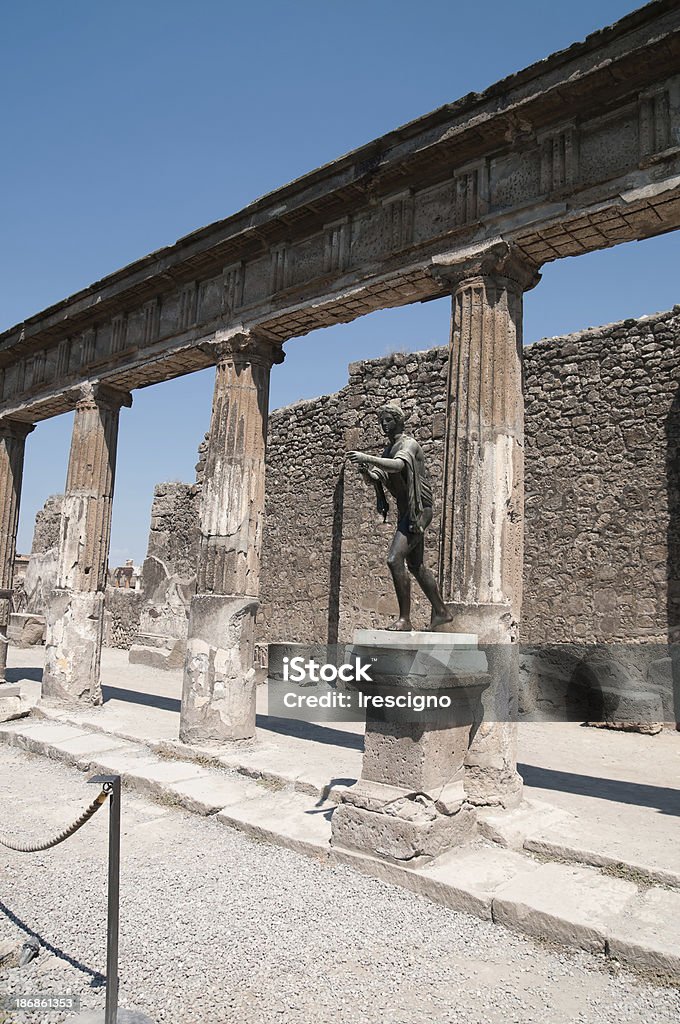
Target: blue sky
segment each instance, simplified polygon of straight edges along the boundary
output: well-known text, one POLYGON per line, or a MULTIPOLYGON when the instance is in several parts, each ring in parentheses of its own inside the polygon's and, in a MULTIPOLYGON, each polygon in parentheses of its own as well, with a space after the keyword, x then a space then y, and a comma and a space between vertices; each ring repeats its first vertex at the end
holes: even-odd
MULTIPOLYGON (((639 5, 625 0, 576 0, 555 6, 542 0, 487 0, 484 6, 433 0, 421 7, 408 0, 250 0, 133 0, 104 4, 80 0, 29 0, 4 6, 0 18, 0 76, 3 96, 0 210, 3 243, 0 249, 0 327, 6 328, 127 263, 195 229, 238 210, 253 199, 407 121, 491 83, 621 17, 639 5)), ((196 449, 210 421, 212 370, 134 393, 134 408, 122 411, 110 563, 144 558, 153 485, 162 480, 192 480, 196 449)), ((525 341, 667 308, 680 301, 678 233, 546 266, 541 284, 525 298, 525 341)), ((271 407, 343 387, 348 362, 400 349, 419 349, 448 341, 449 307, 445 300, 380 313, 288 343, 286 362, 272 371, 271 407)), ((35 513, 49 494, 63 491, 70 438, 71 415, 40 424, 28 439, 18 547, 29 551, 35 513)))

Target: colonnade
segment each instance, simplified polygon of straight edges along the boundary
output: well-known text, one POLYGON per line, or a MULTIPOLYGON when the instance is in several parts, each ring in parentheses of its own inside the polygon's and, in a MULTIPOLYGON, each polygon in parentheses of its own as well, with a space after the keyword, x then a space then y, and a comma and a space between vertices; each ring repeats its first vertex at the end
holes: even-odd
MULTIPOLYGON (((538 280, 537 272, 503 241, 454 264, 438 263, 433 269, 453 297, 440 559, 441 591, 454 614, 453 631, 477 633, 498 655, 493 708, 473 739, 468 756, 469 792, 476 802, 516 803, 522 791, 516 769, 512 658, 503 657, 503 648, 516 651, 521 607, 523 546, 523 489, 522 294, 538 280)), ((265 494, 265 465, 270 369, 284 359, 281 345, 255 329, 218 332, 209 349, 217 369, 200 516, 201 536, 196 593, 191 602, 179 737, 186 742, 218 742, 251 737, 255 733, 254 624, 258 605, 265 494)), ((132 404, 130 394, 95 382, 71 391, 75 413, 59 542, 58 576, 48 610, 43 699, 71 704, 102 702, 99 677, 105 591, 120 408, 132 404)), ((0 628, 7 629, 25 442, 32 424, 0 419, 0 628)), ((0 661, 5 657, 6 645, 0 645, 0 661)))

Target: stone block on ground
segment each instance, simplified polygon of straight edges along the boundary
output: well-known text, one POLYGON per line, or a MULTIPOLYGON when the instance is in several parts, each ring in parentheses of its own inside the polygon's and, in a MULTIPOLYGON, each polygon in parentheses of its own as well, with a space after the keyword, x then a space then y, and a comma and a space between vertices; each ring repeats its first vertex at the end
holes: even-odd
POLYGON ((588 726, 636 732, 651 735, 659 733, 663 729, 664 711, 661 696, 656 692, 637 689, 623 690, 613 687, 601 687, 600 692, 602 707, 602 719, 598 721, 588 721, 588 726))
POLYGON ((538 938, 548 938, 566 945, 579 947, 591 952, 604 953, 612 922, 637 894, 637 886, 628 881, 608 876, 593 868, 551 863, 542 865, 535 870, 519 875, 497 890, 493 897, 492 910, 494 921, 513 929, 538 938))
POLYGON ((550 859, 576 862, 589 865, 627 870, 631 878, 650 884, 665 884, 680 887, 680 861, 672 828, 659 828, 655 835, 644 828, 631 833, 630 821, 622 814, 608 814, 606 818, 597 818, 592 815, 568 815, 534 822, 534 829, 527 834, 523 849, 550 859))
POLYGON ((22 710, 21 700, 19 696, 0 696, 0 722, 7 722, 19 718, 28 712, 22 710))
POLYGON ((45 638, 46 620, 44 615, 21 613, 11 613, 7 634, 10 641, 15 647, 24 648, 44 644, 45 638))
POLYGON ((219 812, 216 817, 225 824, 246 832, 253 837, 311 856, 328 858, 331 834, 330 815, 333 807, 322 805, 313 797, 286 791, 267 791, 266 787, 255 782, 262 795, 254 795, 251 788, 248 798, 219 812))
POLYGON ((495 807, 478 809, 478 831, 480 836, 505 848, 520 850, 524 847, 527 837, 538 829, 546 828, 561 822, 575 820, 574 814, 539 800, 524 800, 518 807, 506 810, 495 807))
POLYGON ((168 637, 166 646, 159 646, 136 643, 129 648, 129 664, 136 664, 155 669, 168 670, 183 668, 186 649, 186 641, 182 640, 172 641, 168 637))
POLYGON ((612 957, 638 968, 662 972, 680 980, 680 892, 654 887, 634 898, 624 909, 620 916, 613 921, 609 936, 609 952, 612 957))

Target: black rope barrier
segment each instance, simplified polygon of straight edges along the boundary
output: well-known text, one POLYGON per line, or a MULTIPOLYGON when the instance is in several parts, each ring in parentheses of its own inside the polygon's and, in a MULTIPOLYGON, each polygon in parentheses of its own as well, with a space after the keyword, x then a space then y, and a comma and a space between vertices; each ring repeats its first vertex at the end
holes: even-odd
POLYGON ((69 838, 91 819, 111 794, 113 787, 111 783, 105 782, 101 791, 97 797, 70 826, 59 833, 51 839, 43 842, 32 844, 19 843, 7 838, 6 833, 0 833, 0 845, 17 852, 32 853, 45 851, 58 845, 69 838))

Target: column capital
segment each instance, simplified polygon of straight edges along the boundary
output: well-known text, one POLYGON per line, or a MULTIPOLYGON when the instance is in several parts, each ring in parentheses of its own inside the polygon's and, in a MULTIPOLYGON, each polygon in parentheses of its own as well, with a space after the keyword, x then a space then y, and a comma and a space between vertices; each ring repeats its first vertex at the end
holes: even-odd
POLYGON ((217 364, 227 361, 257 363, 270 367, 274 364, 281 364, 285 357, 281 342, 263 329, 246 328, 240 325, 226 330, 218 330, 211 341, 200 343, 199 347, 217 364))
POLYGON ((16 440, 23 441, 35 428, 35 424, 8 418, 0 418, 0 437, 7 437, 16 440))
POLYGON ((514 290, 523 292, 531 289, 537 285, 541 277, 537 265, 530 261, 517 246, 498 237, 481 245, 470 247, 452 254, 433 258, 431 269, 432 275, 453 292, 471 280, 489 278, 506 282, 514 290))
POLYGON ((133 401, 132 396, 129 392, 101 382, 88 382, 66 389, 65 396, 71 407, 79 411, 103 407, 116 411, 122 407, 131 407, 133 401))

